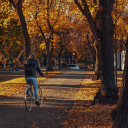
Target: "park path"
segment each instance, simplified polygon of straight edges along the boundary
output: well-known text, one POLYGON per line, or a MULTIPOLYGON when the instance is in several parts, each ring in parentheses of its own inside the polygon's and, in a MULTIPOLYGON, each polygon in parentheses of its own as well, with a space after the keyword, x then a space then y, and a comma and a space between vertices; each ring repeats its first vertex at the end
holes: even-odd
POLYGON ((34 105, 31 112, 27 112, 24 106, 24 102, 23 95, 24 94, 13 97, 7 97, 0 100, 0 127, 3 128, 62 128, 65 112, 66 110, 70 109, 72 102, 73 104, 74 99, 73 97, 75 93, 79 88, 82 82, 85 77, 85 71, 83 70, 68 70, 50 78, 48 78, 44 81, 40 81, 40 84, 43 91, 44 100, 43 103, 43 107, 39 108, 34 105))

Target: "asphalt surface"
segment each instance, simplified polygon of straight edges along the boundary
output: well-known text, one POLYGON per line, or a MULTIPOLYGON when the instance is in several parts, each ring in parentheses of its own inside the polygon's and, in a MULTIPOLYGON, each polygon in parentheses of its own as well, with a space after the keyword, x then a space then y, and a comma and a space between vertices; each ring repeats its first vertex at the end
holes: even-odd
POLYGON ((12 97, 7 97, 0 99, 0 128, 62 128, 63 126, 63 120, 67 120, 65 118, 65 111, 70 109, 72 104, 74 101, 73 97, 76 91, 79 89, 83 79, 85 78, 85 70, 80 69, 82 70, 71 70, 65 71, 57 75, 50 78, 48 78, 44 81, 40 81, 40 83, 43 93, 44 100, 43 102, 43 106, 40 108, 36 107, 36 105, 34 104, 31 112, 27 112, 25 108, 24 101, 24 95, 22 94, 12 97))

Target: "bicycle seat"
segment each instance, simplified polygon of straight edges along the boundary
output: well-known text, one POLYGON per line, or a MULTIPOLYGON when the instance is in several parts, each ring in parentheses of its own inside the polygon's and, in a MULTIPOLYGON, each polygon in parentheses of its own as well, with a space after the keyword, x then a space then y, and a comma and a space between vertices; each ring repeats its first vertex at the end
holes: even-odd
POLYGON ((32 84, 32 80, 27 80, 27 84, 32 84))

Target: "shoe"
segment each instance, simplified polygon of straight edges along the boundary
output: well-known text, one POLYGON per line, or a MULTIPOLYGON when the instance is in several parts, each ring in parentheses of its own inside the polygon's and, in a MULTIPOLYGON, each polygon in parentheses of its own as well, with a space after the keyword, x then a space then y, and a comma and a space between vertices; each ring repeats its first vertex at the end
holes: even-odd
POLYGON ((37 100, 36 102, 36 106, 40 106, 40 104, 37 100))

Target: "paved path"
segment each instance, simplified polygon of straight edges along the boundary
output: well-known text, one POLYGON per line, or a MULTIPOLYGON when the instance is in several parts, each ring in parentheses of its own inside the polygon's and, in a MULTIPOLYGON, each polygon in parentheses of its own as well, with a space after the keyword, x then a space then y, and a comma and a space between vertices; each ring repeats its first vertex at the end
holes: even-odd
POLYGON ((73 103, 73 96, 74 94, 80 86, 84 77, 85 77, 85 71, 81 70, 68 70, 58 75, 51 78, 46 79, 46 81, 40 81, 41 87, 43 91, 43 95, 45 98, 43 103, 43 107, 39 108, 34 105, 33 104, 33 108, 31 112, 27 112, 24 106, 24 102, 23 95, 24 94, 13 97, 1 99, 0 104, 0 127, 3 128, 33 128, 62 128, 62 123, 64 119, 65 110, 68 110, 71 106, 72 101, 73 103))

